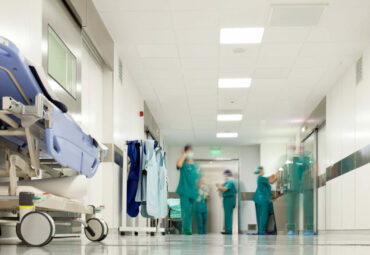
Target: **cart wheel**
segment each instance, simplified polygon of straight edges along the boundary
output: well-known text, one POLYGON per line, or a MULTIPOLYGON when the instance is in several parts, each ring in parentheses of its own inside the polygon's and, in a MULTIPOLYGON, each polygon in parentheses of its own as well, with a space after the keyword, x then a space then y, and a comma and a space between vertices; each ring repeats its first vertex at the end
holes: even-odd
POLYGON ((91 241, 96 241, 96 242, 104 240, 108 234, 108 226, 107 224, 104 220, 96 218, 90 218, 87 222, 88 227, 85 228, 85 234, 87 238, 91 241))
POLYGON ((54 221, 51 216, 45 213, 41 212, 37 212, 33 211, 26 214, 22 219, 19 225, 17 233, 18 237, 27 244, 33 246, 43 246, 48 244, 53 238, 55 234, 55 226, 54 221))
POLYGON ((134 232, 134 235, 137 236, 138 236, 138 232, 134 232))
POLYGON ((156 234, 154 232, 150 232, 150 235, 153 236, 156 234))
POLYGON ((21 236, 20 227, 20 223, 17 223, 16 226, 16 234, 18 238, 22 241, 23 241, 23 237, 21 236))

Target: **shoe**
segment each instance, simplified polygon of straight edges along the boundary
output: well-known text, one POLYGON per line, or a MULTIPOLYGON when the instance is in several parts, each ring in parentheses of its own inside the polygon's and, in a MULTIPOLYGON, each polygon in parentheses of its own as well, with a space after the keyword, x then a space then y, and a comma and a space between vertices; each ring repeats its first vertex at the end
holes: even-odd
POLYGON ((291 230, 287 232, 287 235, 291 236, 295 235, 295 232, 291 230))
POLYGON ((192 232, 190 231, 185 231, 181 234, 186 235, 192 235, 192 232))
POLYGON ((269 232, 265 232, 261 235, 272 235, 274 234, 269 232))
POLYGON ((315 233, 311 231, 305 231, 304 234, 306 236, 310 236, 315 235, 315 233))
POLYGON ((232 233, 226 232, 221 232, 222 235, 232 235, 232 233))

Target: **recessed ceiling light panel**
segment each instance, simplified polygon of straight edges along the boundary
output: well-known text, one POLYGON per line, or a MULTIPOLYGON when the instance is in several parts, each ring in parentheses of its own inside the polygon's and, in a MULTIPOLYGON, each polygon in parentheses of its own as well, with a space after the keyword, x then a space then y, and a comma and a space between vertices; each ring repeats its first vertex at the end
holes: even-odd
POLYGON ((264 31, 264 28, 221 28, 220 33, 220 44, 256 44, 261 43, 264 31))
POLYGON ((243 116, 242 114, 218 114, 217 117, 217 121, 241 121, 243 116))
POLYGON ((238 137, 238 133, 234 132, 226 132, 222 133, 218 133, 216 134, 217 138, 234 138, 238 137))
POLYGON ((251 82, 251 78, 220 78, 218 81, 218 87, 221 88, 246 88, 250 87, 251 82))

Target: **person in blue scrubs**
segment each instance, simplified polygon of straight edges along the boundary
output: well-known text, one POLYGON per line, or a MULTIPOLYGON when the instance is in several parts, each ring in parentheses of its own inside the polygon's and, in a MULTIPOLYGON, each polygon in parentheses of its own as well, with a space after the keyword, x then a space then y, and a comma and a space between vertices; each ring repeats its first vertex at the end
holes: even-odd
POLYGON ((207 186, 204 181, 204 178, 200 178, 202 179, 199 179, 199 185, 198 190, 199 194, 197 199, 195 208, 196 214, 196 218, 197 224, 198 234, 206 234, 206 230, 208 214, 207 204, 207 200, 209 193, 208 187, 207 186))
POLYGON ((255 203, 257 220, 258 230, 258 235, 268 235, 267 229, 269 214, 273 208, 271 201, 271 185, 277 181, 278 176, 278 172, 273 175, 269 177, 264 177, 264 170, 262 166, 260 166, 253 172, 258 175, 257 180, 257 188, 255 193, 253 199, 255 203))
POLYGON ((224 171, 225 183, 221 185, 222 184, 216 184, 217 189, 221 192, 222 192, 223 202, 224 213, 225 225, 225 231, 220 233, 225 235, 229 235, 232 234, 233 218, 233 211, 235 207, 236 203, 236 191, 235 182, 233 178, 232 179, 232 174, 231 170, 226 170, 224 171))
POLYGON ((199 172, 197 167, 194 162, 194 154, 193 149, 191 145, 186 145, 183 152, 181 156, 177 162, 177 168, 180 172, 180 177, 178 186, 176 192, 180 197, 181 212, 182 222, 182 234, 188 235, 192 235, 192 224, 195 206, 195 202, 198 197, 198 186, 199 172))

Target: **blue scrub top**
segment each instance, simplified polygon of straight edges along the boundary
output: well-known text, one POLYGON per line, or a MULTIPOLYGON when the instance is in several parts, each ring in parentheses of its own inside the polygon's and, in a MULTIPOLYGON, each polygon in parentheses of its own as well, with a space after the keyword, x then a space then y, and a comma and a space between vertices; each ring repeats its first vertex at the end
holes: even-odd
POLYGON ((191 164, 184 162, 182 166, 179 170, 180 170, 180 178, 178 186, 176 192, 178 194, 181 196, 186 196, 192 199, 197 199, 198 195, 197 180, 198 182, 199 174, 197 168, 195 164, 191 164))
POLYGON ((228 189, 222 193, 222 196, 225 197, 231 197, 235 196, 236 192, 235 182, 233 178, 231 178, 227 180, 223 185, 223 187, 225 187, 228 189))
POLYGON ((260 204, 265 204, 270 202, 271 198, 271 186, 267 177, 259 176, 258 175, 257 182, 257 189, 254 195, 253 200, 255 203, 260 204))

